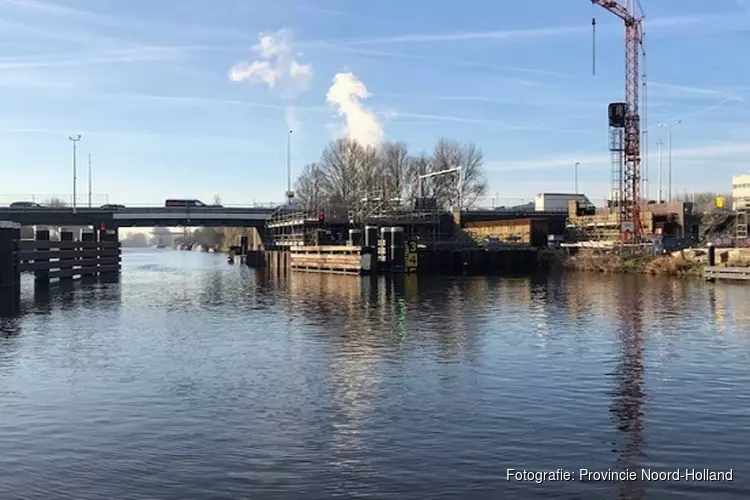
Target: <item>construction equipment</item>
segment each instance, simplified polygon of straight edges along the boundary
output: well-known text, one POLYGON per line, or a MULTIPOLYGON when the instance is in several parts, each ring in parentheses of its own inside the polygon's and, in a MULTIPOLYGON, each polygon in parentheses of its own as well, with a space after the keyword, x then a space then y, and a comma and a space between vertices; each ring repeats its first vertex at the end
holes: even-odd
MULTIPOLYGON (((622 243, 639 243, 643 235, 640 219, 642 191, 641 164, 641 128, 639 110, 639 86, 640 82, 639 59, 640 53, 643 48, 643 32, 642 23, 645 16, 636 13, 636 0, 627 0, 627 5, 623 5, 615 0, 591 0, 592 4, 598 5, 622 19, 625 25, 625 103, 610 103, 609 110, 610 140, 610 150, 612 154, 613 180, 613 189, 618 193, 616 205, 619 214, 620 234, 622 243)), ((595 17, 591 26, 596 29, 595 17)))

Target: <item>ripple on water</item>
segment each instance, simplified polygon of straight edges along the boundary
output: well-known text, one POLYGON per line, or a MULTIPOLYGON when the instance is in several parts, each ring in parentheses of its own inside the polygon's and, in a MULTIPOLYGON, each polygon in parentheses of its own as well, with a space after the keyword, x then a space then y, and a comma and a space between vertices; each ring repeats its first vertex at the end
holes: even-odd
POLYGON ((228 266, 221 256, 185 252, 125 252, 121 283, 73 288, 73 292, 36 296, 24 283, 25 316, 0 323, 0 498, 142 499, 333 498, 660 498, 668 494, 699 498, 745 498, 750 484, 741 473, 748 442, 750 387, 747 288, 636 277, 567 275, 556 278, 401 278, 393 280, 298 274, 277 278, 239 266, 228 266), (505 469, 551 470, 569 468, 735 468, 732 483, 519 483, 506 481, 505 469))

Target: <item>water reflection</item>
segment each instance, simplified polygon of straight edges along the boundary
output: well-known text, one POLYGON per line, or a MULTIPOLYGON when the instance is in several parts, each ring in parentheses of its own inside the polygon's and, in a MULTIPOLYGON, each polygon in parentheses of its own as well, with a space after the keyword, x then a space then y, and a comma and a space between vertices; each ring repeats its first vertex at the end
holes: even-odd
MULTIPOLYGON (((619 322, 617 326, 617 333, 620 343, 620 358, 614 375, 616 386, 612 407, 617 427, 623 434, 618 440, 615 451, 619 454, 620 470, 641 470, 644 445, 643 407, 645 398, 644 385, 644 365, 643 301, 638 281, 635 277, 627 276, 619 289, 617 311, 619 322)), ((640 478, 636 481, 621 481, 620 499, 639 500, 645 497, 645 486, 641 484, 640 478)))
MULTIPOLYGON (((691 460, 741 464, 748 444, 746 407, 750 397, 749 347, 745 289, 636 277, 589 275, 513 278, 396 276, 376 279, 307 273, 275 274, 227 264, 220 255, 146 251, 125 259, 121 283, 76 285, 66 298, 54 289, 44 299, 27 289, 26 315, 0 327, 0 399, 5 415, 0 421, 0 497, 55 496, 64 477, 67 494, 76 498, 118 498, 123 490, 138 498, 235 499, 252 492, 260 498, 494 498, 639 498, 660 497, 673 485, 625 483, 516 483, 505 481, 505 467, 553 470, 559 467, 593 469, 682 466, 688 445, 691 460), (713 325, 717 308, 724 311, 724 335, 718 339, 713 325), (667 349, 675 354, 669 363, 657 355, 667 349)), ((747 478, 739 478, 705 498, 746 491, 747 478)))

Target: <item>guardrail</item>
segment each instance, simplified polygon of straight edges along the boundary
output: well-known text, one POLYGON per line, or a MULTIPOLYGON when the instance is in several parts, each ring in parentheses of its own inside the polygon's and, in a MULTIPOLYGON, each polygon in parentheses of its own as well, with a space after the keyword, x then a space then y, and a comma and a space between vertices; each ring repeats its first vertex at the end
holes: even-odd
MULTIPOLYGON (((126 212, 147 213, 151 212, 158 213, 183 213, 187 212, 194 213, 211 213, 215 212, 240 213, 253 210, 272 211, 278 208, 278 205, 234 205, 195 207, 166 207, 157 205, 147 206, 137 206, 133 205, 116 208, 88 207, 75 207, 75 213, 107 213, 126 212)), ((0 206, 0 212, 26 212, 37 213, 41 212, 58 213, 73 213, 74 209, 68 206, 62 207, 50 207, 40 206, 34 207, 22 206, 20 207, 0 206)))

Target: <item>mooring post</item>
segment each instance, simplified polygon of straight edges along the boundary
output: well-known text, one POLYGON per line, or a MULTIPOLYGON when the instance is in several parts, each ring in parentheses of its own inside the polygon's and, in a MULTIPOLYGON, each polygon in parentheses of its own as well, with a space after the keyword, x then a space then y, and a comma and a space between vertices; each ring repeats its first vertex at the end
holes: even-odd
MULTIPOLYGON (((49 269, 41 269, 39 270, 35 270, 34 274, 35 278, 35 287, 40 287, 44 288, 49 286, 49 269)), ((50 231, 47 229, 37 229, 35 232, 35 241, 37 242, 49 242, 50 238, 50 231)), ((41 257, 37 258, 35 255, 34 262, 37 263, 49 263, 49 257, 41 257)), ((50 252, 50 249, 43 243, 42 244, 46 246, 44 248, 40 248, 41 245, 36 245, 36 251, 50 252)))
POLYGON ((84 282, 95 282, 97 278, 98 270, 96 269, 98 265, 95 261, 98 257, 92 244, 96 242, 96 234, 92 231, 86 231, 81 233, 81 250, 82 268, 90 271, 89 273, 81 275, 84 282))
POLYGON ((20 224, 14 222, 4 221, 0 221, 0 315, 5 316, 16 316, 20 311, 20 271, 17 254, 18 248, 18 241, 20 238, 20 224))
MULTIPOLYGON (((74 245, 63 245, 62 242, 73 242, 73 231, 61 230, 60 232, 61 252, 71 251, 75 252, 74 245)), ((59 258, 59 268, 61 271, 65 269, 71 269, 74 267, 75 257, 69 259, 59 258)), ((60 281, 72 280, 74 276, 70 275, 66 276, 61 274, 60 281)), ((72 253, 72 255, 76 255, 76 253, 72 253)))
POLYGON ((716 249, 714 244, 712 243, 708 243, 707 247, 708 262, 708 266, 712 266, 711 267, 715 266, 716 261, 715 256, 715 251, 716 249))

